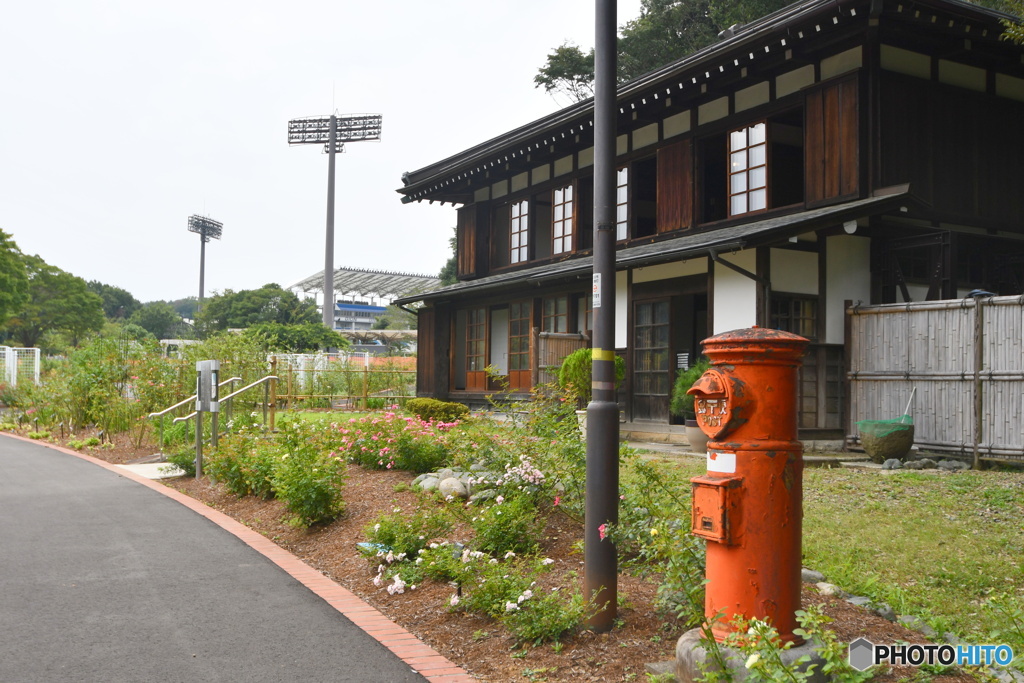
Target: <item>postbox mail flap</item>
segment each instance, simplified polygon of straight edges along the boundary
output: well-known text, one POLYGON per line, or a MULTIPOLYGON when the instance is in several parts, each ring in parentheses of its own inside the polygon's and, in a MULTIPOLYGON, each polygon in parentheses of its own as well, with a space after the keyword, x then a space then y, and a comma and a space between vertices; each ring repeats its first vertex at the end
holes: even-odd
POLYGON ((743 478, 739 477, 725 477, 699 476, 691 479, 692 491, 691 532, 708 540, 730 545, 734 543, 740 510, 743 478))

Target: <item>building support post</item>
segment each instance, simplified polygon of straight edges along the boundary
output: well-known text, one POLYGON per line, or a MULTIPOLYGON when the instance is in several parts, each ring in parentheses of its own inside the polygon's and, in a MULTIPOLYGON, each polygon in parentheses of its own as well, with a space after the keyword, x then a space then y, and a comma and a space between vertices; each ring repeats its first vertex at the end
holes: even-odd
POLYGON ((615 174, 616 130, 616 0, 596 0, 594 147, 594 218, 593 301, 594 323, 592 379, 592 400, 587 407, 587 429, 584 576, 584 594, 598 610, 588 621, 588 626, 597 632, 611 630, 617 614, 617 558, 615 545, 606 536, 607 526, 618 523, 619 482, 618 457, 619 413, 615 395, 615 233, 616 227, 615 174))

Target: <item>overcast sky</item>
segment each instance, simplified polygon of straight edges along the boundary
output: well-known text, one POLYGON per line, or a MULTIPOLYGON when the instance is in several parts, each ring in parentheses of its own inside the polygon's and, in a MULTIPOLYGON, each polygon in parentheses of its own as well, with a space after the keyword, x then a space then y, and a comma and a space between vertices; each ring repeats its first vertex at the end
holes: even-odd
MULTIPOLYGON (((170 300, 198 294, 199 236, 187 231, 188 215, 204 214, 224 223, 222 240, 207 244, 205 292, 252 289, 272 281, 286 287, 322 269, 325 230, 327 157, 317 146, 288 147, 287 120, 305 116, 366 113, 383 114, 383 141, 351 143, 337 161, 336 266, 435 274, 447 258, 454 208, 400 203, 401 176, 566 106, 533 86, 532 78, 550 50, 567 39, 588 49, 594 42, 594 2, 587 0, 400 0, 396 2, 193 2, 156 3, 143 0, 57 0, 5 4, 0 26, 0 229, 10 233, 21 249, 80 277, 124 288, 141 301, 170 300)), ((619 25, 638 14, 639 0, 619 0, 619 25)))

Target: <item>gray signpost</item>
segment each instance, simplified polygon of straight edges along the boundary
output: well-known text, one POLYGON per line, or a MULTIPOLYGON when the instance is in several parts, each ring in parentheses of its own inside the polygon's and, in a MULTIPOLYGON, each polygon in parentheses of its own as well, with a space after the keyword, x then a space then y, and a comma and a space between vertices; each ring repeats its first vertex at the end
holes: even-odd
POLYGON ((212 419, 212 446, 217 447, 219 404, 218 388, 220 360, 205 360, 196 362, 197 377, 195 430, 196 434, 195 448, 196 448, 195 462, 196 478, 200 478, 202 474, 203 421, 205 412, 211 413, 212 419))

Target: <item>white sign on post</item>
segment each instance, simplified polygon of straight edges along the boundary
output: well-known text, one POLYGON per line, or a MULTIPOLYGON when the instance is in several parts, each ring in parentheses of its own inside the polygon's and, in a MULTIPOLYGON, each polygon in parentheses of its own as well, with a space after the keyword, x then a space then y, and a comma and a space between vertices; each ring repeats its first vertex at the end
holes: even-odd
POLYGON ((593 285, 592 292, 593 308, 596 309, 601 307, 601 273, 593 273, 593 285))

